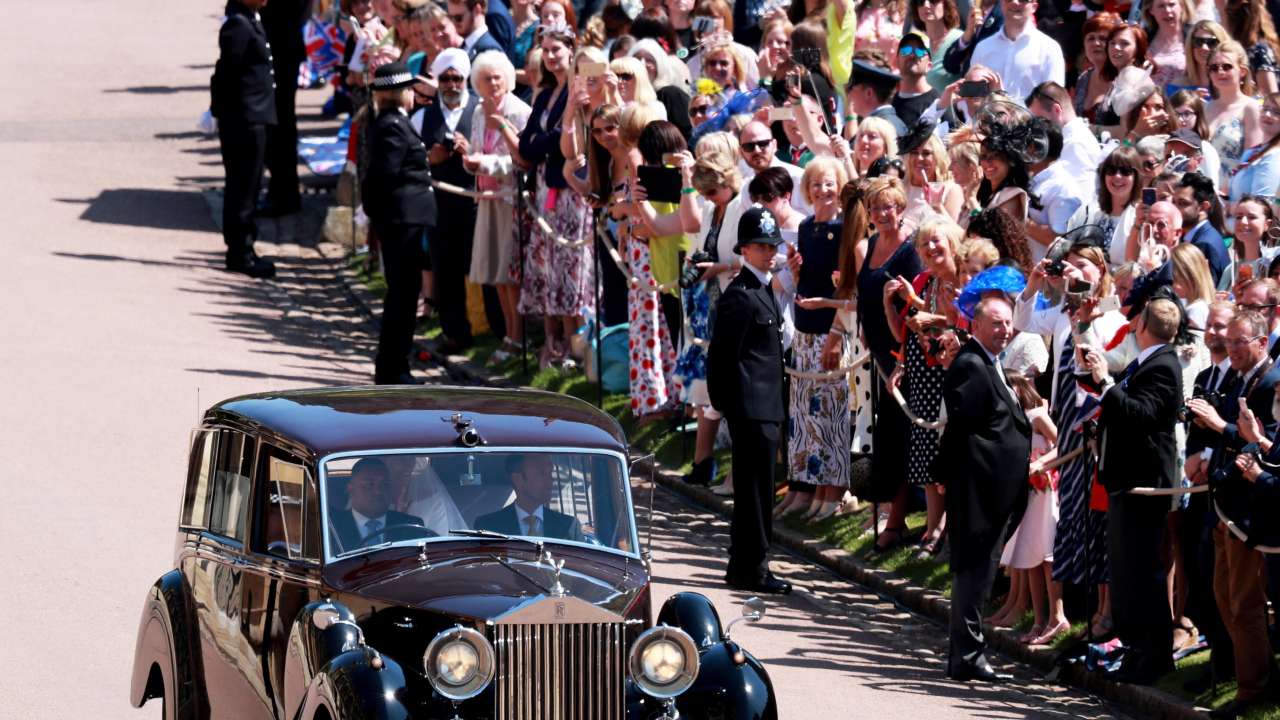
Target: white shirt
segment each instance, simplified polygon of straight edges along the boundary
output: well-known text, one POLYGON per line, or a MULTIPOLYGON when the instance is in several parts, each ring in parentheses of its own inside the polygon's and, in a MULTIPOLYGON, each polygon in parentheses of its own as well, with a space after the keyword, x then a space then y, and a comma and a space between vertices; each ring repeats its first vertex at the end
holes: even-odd
POLYGON ((977 343, 987 355, 996 369, 996 373, 1005 389, 1013 399, 1016 405, 1018 403, 1018 399, 1007 379, 1000 355, 991 353, 981 342, 977 343))
POLYGON ((994 71, 1001 79, 1004 91, 1021 103, 1036 86, 1043 82, 1052 81, 1065 86, 1065 64, 1060 45, 1043 32, 1029 25, 1016 40, 1007 36, 1008 28, 1007 24, 1004 29, 978 43, 973 52, 970 66, 982 65, 994 71))
MULTIPOLYGON (((778 159, 776 155, 772 155, 770 167, 781 167, 787 171, 793 181, 793 190, 791 194, 791 206, 805 217, 813 214, 812 206, 804 200, 801 190, 801 179, 803 175, 803 169, 797 166, 778 159)), ((739 169, 742 176, 741 195, 747 198, 749 207, 749 194, 747 189, 750 182, 756 176, 756 171, 740 158, 739 169)), ((736 223, 734 227, 736 232, 736 223)))
MULTIPOLYGON (((1094 183, 1092 176, 1083 176, 1075 171, 1061 158, 1033 176, 1030 183, 1030 191, 1040 199, 1041 208, 1029 207, 1028 216, 1036 223, 1050 227, 1054 233, 1061 235, 1069 229, 1069 222, 1078 209, 1092 200, 1094 183)), ((1031 240, 1029 244, 1033 261, 1038 262, 1044 257, 1048 247, 1031 240)))
POLYGON ((767 271, 761 271, 749 263, 743 261, 743 268, 749 270, 752 274, 756 276, 763 286, 767 288, 770 284, 772 279, 772 273, 767 271))
POLYGON ((461 96, 458 104, 455 109, 450 109, 442 100, 440 106, 446 125, 451 132, 455 131, 469 102, 469 94, 465 89, 461 92, 461 96))
POLYGON ((378 529, 381 530, 387 528, 386 518, 386 514, 373 518, 365 516, 352 508, 351 512, 361 539, 368 537, 371 533, 368 527, 369 521, 377 521, 379 524, 378 529))
POLYGON ((1077 116, 1063 126, 1063 148, 1060 160, 1072 168, 1073 174, 1088 178, 1088 183, 1091 187, 1095 182, 1096 170, 1104 158, 1104 154, 1101 144, 1090 130, 1088 124, 1077 116))

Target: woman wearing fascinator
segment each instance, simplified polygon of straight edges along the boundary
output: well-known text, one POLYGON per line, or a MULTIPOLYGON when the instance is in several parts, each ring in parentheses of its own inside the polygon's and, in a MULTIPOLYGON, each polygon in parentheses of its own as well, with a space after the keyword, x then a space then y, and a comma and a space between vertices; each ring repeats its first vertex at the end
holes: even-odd
POLYGON ((1011 126, 992 122, 982 143, 979 159, 984 177, 977 194, 978 203, 986 208, 999 208, 1020 222, 1026 223, 1028 209, 1033 206, 1040 207, 1038 198, 1029 193, 1029 166, 1043 158, 1047 152, 1047 137, 1034 131, 1028 123, 1023 122, 1011 126))

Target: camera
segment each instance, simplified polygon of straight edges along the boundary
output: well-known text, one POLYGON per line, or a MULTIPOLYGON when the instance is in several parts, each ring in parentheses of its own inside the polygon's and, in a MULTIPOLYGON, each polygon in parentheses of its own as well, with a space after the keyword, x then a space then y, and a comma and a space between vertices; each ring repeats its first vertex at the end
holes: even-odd
POLYGON ((1065 261, 1062 259, 1057 259, 1050 263, 1045 269, 1045 275, 1052 277, 1063 277, 1065 266, 1065 261))
POLYGON ((688 257, 684 267, 679 278, 679 286, 683 289, 687 289, 693 287, 701 278, 705 270, 696 266, 699 264, 707 262, 714 262, 715 258, 706 252, 698 252, 688 257))
MULTIPOLYGON (((1203 390, 1197 389, 1193 394, 1193 399, 1201 399, 1217 409, 1221 400, 1225 397, 1223 393, 1216 391, 1203 390)), ((1194 415, 1187 404, 1183 404, 1177 409, 1176 416, 1178 421, 1184 423, 1188 422, 1194 415)))

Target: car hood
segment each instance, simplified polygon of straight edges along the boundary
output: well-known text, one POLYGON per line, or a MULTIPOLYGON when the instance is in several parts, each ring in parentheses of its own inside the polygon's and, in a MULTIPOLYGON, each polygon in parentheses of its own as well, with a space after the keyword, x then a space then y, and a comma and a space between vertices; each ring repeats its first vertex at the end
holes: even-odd
POLYGON ((558 573, 531 545, 481 542, 472 540, 455 543, 428 543, 425 563, 417 548, 391 548, 334 563, 325 568, 326 584, 343 593, 361 596, 377 604, 411 607, 473 621, 495 620, 527 604, 531 600, 556 594, 557 578, 565 596, 575 598, 621 618, 627 615, 647 585, 647 573, 640 559, 588 549, 547 543, 544 548, 556 563, 564 562, 558 573))

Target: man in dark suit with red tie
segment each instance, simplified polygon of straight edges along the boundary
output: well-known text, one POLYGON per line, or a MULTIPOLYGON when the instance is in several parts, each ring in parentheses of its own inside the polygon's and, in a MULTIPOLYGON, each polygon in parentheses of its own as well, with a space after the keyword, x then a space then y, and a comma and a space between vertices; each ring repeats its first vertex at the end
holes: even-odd
POLYGON ((948 676, 959 681, 976 680, 991 682, 1008 679, 994 672, 985 656, 986 641, 982 631, 983 612, 993 582, 1000 550, 1007 535, 1019 520, 1027 499, 1031 425, 1006 379, 998 358, 1013 335, 1011 305, 1001 297, 984 298, 976 307, 971 327, 973 336, 962 348, 952 333, 944 336, 941 362, 948 368, 942 387, 947 420, 934 463, 935 477, 946 478, 946 510, 951 537, 964 539, 953 544, 951 562, 953 575, 948 676))
POLYGON ((720 411, 728 423, 733 448, 734 498, 727 582, 733 588, 758 592, 788 594, 792 585, 777 578, 769 571, 767 556, 772 537, 772 509, 774 493, 774 470, 784 414, 783 393, 782 316, 771 287, 771 268, 777 246, 782 243, 779 224, 768 210, 756 203, 739 219, 736 252, 743 256, 743 267, 719 299, 708 356, 708 390, 712 405, 720 411))
POLYGON ((1116 630, 1125 648, 1122 664, 1114 679, 1125 682, 1149 684, 1173 668, 1171 652, 1172 618, 1168 612, 1153 611, 1167 605, 1167 572, 1160 555, 1170 503, 1168 496, 1143 496, 1128 493, 1135 487, 1171 488, 1180 480, 1175 433, 1178 411, 1182 403, 1181 365, 1173 343, 1183 316, 1182 307, 1167 288, 1168 297, 1158 296, 1129 311, 1140 354, 1118 379, 1110 377, 1102 349, 1085 349, 1083 366, 1100 385, 1102 396, 1099 480, 1109 494, 1107 521, 1108 556, 1111 566, 1111 601, 1116 630))

